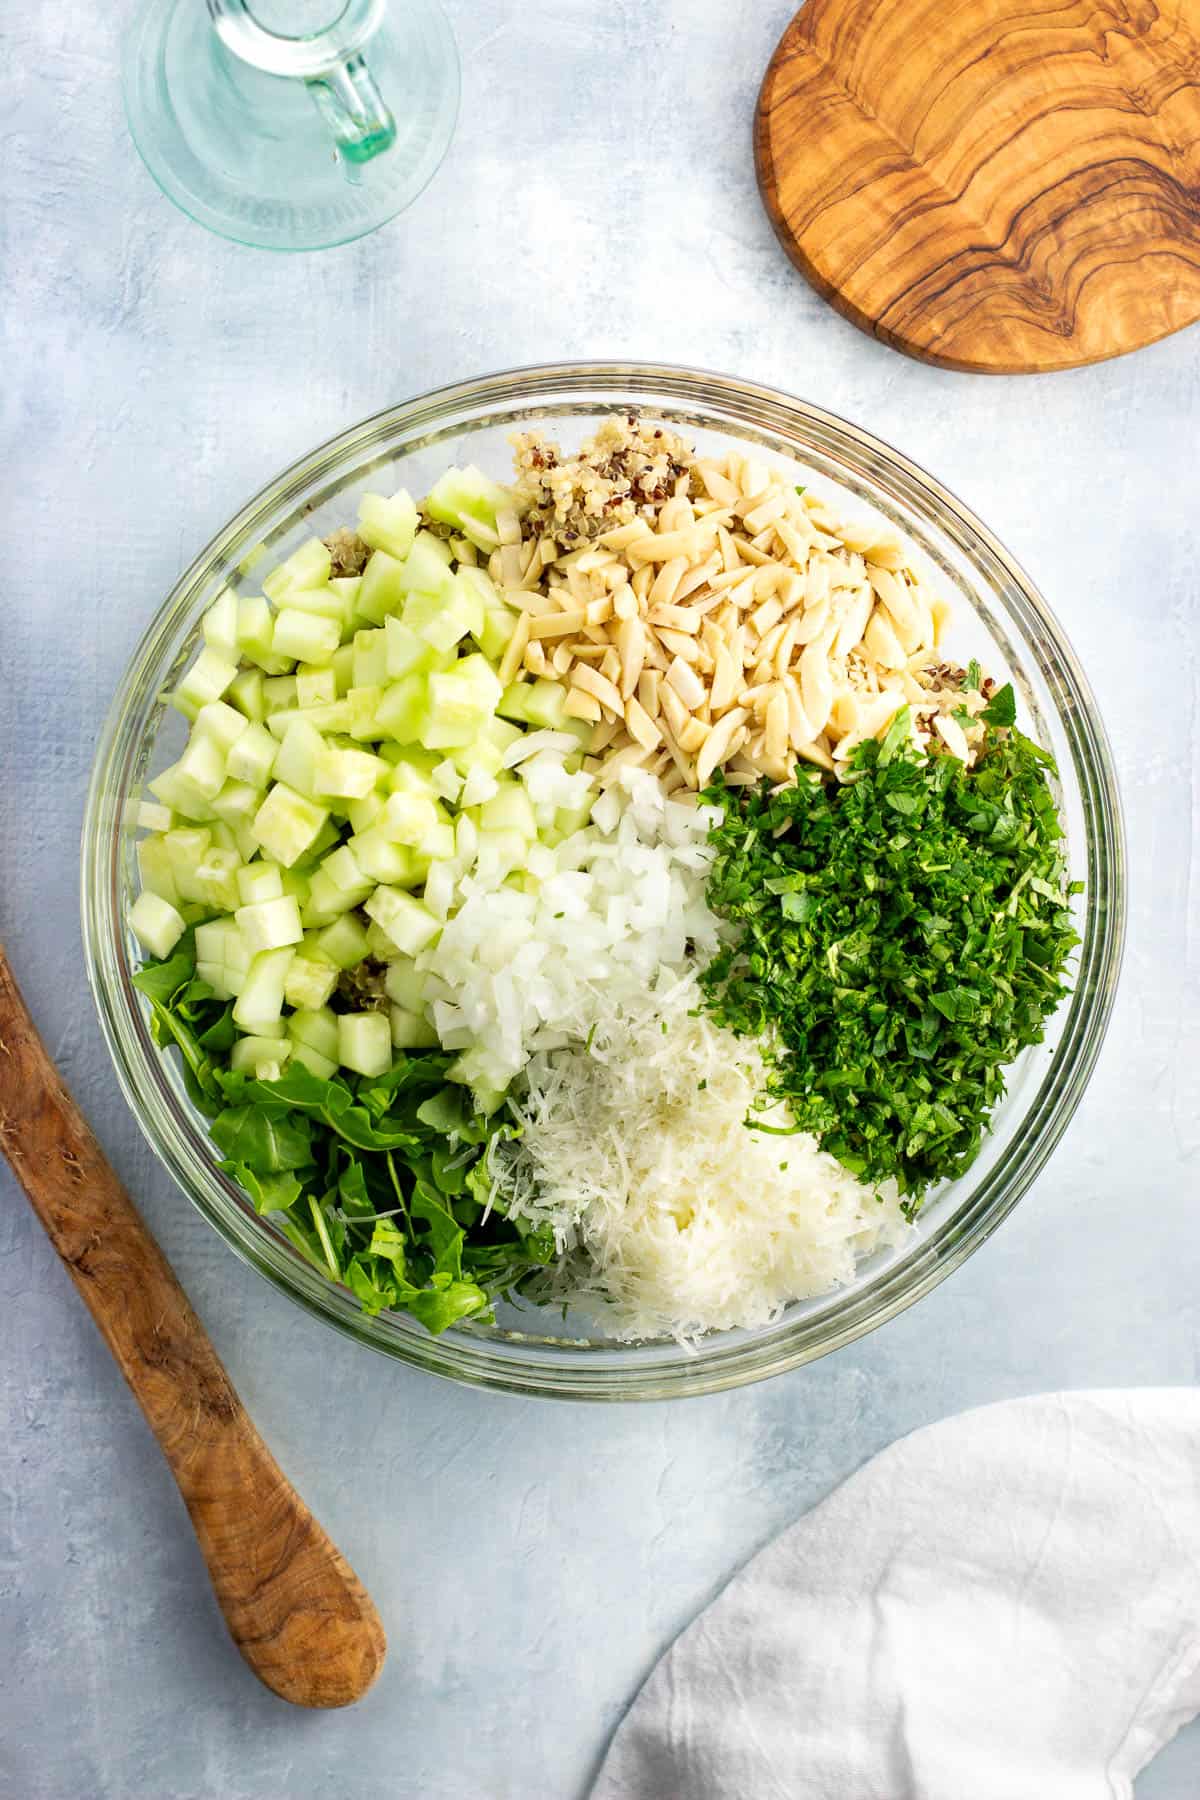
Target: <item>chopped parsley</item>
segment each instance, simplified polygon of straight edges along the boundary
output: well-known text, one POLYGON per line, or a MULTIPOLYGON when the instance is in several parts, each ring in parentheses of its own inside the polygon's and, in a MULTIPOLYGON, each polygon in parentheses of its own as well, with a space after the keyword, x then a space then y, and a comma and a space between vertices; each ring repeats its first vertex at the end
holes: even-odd
POLYGON ((911 742, 906 708, 880 742, 861 744, 840 784, 801 764, 794 787, 730 790, 719 779, 705 796, 725 809, 711 836, 716 853, 707 888, 709 904, 738 931, 702 977, 711 1015, 741 1034, 772 1037, 768 1098, 786 1101, 797 1124, 868 1184, 894 1177, 914 1214, 929 1186, 962 1173, 976 1156, 993 1107, 1005 1091, 1005 1069, 1024 1047, 1040 1041, 1047 1020, 1066 990, 1062 974, 1076 939, 1061 846, 1062 830, 1050 784, 1054 766, 1046 752, 1010 726, 1016 710, 1011 689, 1004 688, 981 715, 990 728, 975 768, 968 770, 950 754, 921 755, 911 742))

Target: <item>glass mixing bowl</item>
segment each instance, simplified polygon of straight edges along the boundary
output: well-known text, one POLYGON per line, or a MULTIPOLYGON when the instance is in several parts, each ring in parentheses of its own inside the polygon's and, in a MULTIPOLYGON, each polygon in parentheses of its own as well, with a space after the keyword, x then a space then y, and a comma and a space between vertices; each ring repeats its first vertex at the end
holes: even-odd
POLYGON ((1045 1163, 1080 1100, 1103 1040, 1118 976, 1124 921, 1122 824, 1110 753, 1088 684, 1063 633, 1033 584, 980 522, 934 479, 857 427, 780 393, 725 377, 666 367, 594 364, 519 370, 450 387, 380 413, 313 451, 258 494, 201 553, 157 611, 121 684, 100 741, 87 803, 82 854, 83 935, 89 976, 122 1089, 153 1148, 192 1201, 237 1252, 300 1306, 362 1344, 424 1369, 479 1386, 578 1399, 658 1398, 724 1389, 781 1372, 851 1342, 919 1299, 965 1260, 1007 1216, 1045 1163), (203 1120, 186 1097, 177 1061, 154 1047, 145 1004, 130 982, 140 957, 124 920, 137 875, 129 806, 149 776, 178 753, 184 725, 162 701, 196 647, 201 615, 218 591, 261 546, 275 562, 306 536, 353 520, 361 491, 404 485, 420 495, 448 464, 473 461, 501 477, 509 465, 508 433, 533 423, 573 444, 604 414, 627 409, 676 426, 709 451, 731 441, 795 461, 798 480, 840 488, 843 502, 887 516, 923 553, 954 610, 947 650, 1018 687, 1024 722, 1057 759, 1071 873, 1085 884, 1077 905, 1080 937, 1072 994, 1052 1021, 1045 1042, 1019 1059, 981 1155, 967 1175, 930 1198, 908 1243, 861 1262, 852 1284, 828 1296, 796 1303, 768 1327, 714 1335, 689 1351, 670 1341, 623 1345, 555 1312, 510 1308, 494 1327, 467 1325, 435 1338, 403 1315, 364 1317, 354 1299, 311 1267, 217 1168, 203 1120))

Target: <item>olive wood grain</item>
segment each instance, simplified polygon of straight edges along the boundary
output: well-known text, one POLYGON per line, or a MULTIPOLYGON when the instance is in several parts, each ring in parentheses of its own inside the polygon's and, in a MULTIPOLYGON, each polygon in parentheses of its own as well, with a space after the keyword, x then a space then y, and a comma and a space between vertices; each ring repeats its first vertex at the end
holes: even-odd
POLYGON ((0 947, 0 1145, 120 1367, 168 1462, 192 1520, 222 1612, 238 1649, 256 1675, 277 1695, 300 1706, 337 1707, 353 1703, 371 1686, 385 1659, 386 1639, 374 1606, 355 1573, 291 1487, 254 1428, 174 1273, 108 1163, 45 1050, 0 947))
POLYGON ((755 117, 755 149, 760 189, 771 220, 790 257, 824 297, 860 328, 914 357, 957 370, 1033 373, 1096 361, 1137 348, 1200 319, 1200 0, 808 0, 787 29, 766 72, 755 117))

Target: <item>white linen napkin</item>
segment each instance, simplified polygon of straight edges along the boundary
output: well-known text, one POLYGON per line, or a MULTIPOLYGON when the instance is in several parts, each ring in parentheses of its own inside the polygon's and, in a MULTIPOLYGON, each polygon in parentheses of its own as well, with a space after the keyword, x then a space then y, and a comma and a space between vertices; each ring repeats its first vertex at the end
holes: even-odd
POLYGON ((1050 1394, 987 1407, 923 1429, 887 1449, 752 1560, 661 1659, 619 1728, 592 1792, 592 1800, 1068 1800, 1122 1800, 1138 1772, 1200 1705, 1200 1389, 1050 1394))

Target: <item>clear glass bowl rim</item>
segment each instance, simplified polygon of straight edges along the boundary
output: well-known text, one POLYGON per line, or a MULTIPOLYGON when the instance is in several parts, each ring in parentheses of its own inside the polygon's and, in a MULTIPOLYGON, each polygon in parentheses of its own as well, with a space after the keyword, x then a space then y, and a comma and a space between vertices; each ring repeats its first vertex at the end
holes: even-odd
POLYGON ((179 578, 147 630, 120 684, 99 741, 84 816, 81 867, 81 915, 86 968, 103 1031, 123 1092, 148 1142, 190 1199, 240 1256, 307 1312, 375 1351, 469 1385, 574 1400, 658 1399, 719 1391, 781 1373, 851 1343, 912 1305, 962 1264, 1005 1219, 1048 1160, 1083 1095, 1111 1016, 1125 933, 1124 833, 1112 756, 1086 677, 1054 616, 1031 579, 982 523, 936 479, 871 433, 783 392, 715 373, 651 363, 587 362, 515 369, 443 387, 375 414, 323 443, 268 484, 218 533, 179 578), (489 409, 520 409, 529 416, 563 399, 600 411, 667 400, 717 429, 742 423, 801 445, 829 445, 872 481, 885 473, 891 490, 950 537, 1011 616, 1053 693, 1058 725, 1068 740, 1083 809, 1087 852, 1085 924, 1066 1025, 1025 1121, 1026 1130, 960 1209, 931 1233, 912 1256, 761 1339, 749 1334, 718 1335, 691 1352, 674 1346, 578 1344, 457 1329, 436 1338, 387 1315, 374 1320, 239 1206, 233 1188, 197 1148, 196 1133, 166 1082, 122 954, 119 869, 124 810, 140 745, 139 707, 162 686, 164 655, 218 568, 227 568, 280 508, 351 473, 398 437, 411 450, 427 434, 486 419, 489 409))

